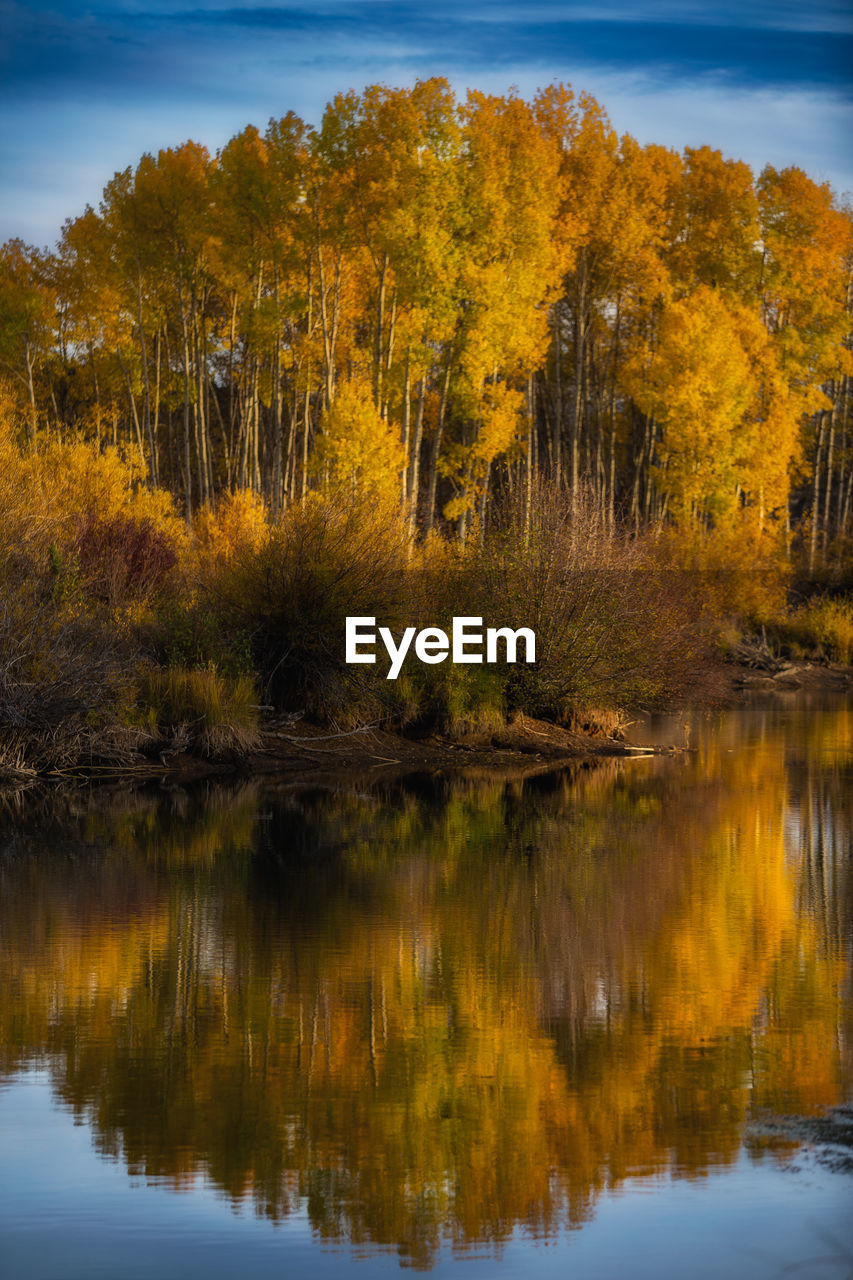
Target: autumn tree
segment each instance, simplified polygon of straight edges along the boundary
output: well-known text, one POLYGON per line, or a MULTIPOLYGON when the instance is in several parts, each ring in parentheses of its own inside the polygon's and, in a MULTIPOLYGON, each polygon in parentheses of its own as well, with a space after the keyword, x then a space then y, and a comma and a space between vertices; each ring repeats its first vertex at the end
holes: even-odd
POLYGON ((45 255, 17 238, 0 247, 0 365, 8 376, 25 391, 28 411, 25 421, 27 441, 31 447, 35 447, 40 418, 37 394, 37 385, 49 359, 55 323, 54 300, 47 285, 45 255))
POLYGON ((792 167, 778 172, 768 165, 758 181, 763 236, 762 315, 774 339, 790 393, 798 399, 804 418, 804 452, 810 461, 808 557, 809 569, 815 568, 820 526, 824 554, 831 523, 839 533, 848 523, 852 472, 849 459, 848 380, 853 368, 849 346, 851 327, 851 270, 853 266, 853 230, 849 211, 837 208, 828 184, 815 184, 800 169, 792 167))
POLYGON ((261 130, 249 124, 212 156, 194 141, 145 156, 109 181, 99 206, 66 223, 56 256, 10 241, 0 256, 0 368, 30 448, 47 435, 112 444, 180 500, 187 518, 235 490, 261 494, 276 518, 342 466, 352 483, 385 490, 391 473, 410 539, 438 527, 464 540, 475 523, 485 529, 497 494, 530 513, 540 477, 568 490, 579 521, 591 503, 609 537, 624 519, 636 530, 673 523, 718 531, 738 513, 766 541, 785 528, 788 548, 802 545, 811 568, 846 553, 853 515, 853 433, 850 421, 851 221, 830 190, 796 169, 766 169, 757 182, 747 165, 705 145, 677 153, 616 134, 601 103, 558 83, 524 98, 472 91, 459 103, 445 80, 434 76, 404 88, 376 84, 335 96, 315 129, 290 111, 261 130))

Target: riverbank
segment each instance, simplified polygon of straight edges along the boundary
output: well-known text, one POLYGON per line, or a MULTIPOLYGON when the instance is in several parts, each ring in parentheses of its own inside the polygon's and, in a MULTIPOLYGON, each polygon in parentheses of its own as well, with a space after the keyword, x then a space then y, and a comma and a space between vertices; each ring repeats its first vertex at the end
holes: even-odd
MULTIPOLYGON (((619 737, 572 731, 544 720, 519 715, 499 731, 476 733, 457 738, 436 734, 416 738, 374 725, 343 733, 330 732, 286 717, 268 721, 262 729, 262 748, 248 756, 240 768, 254 774, 277 774, 289 780, 303 775, 307 780, 356 772, 455 771, 466 768, 522 768, 525 772, 562 762, 643 755, 668 755, 689 749, 676 735, 671 742, 630 744, 619 737)), ((839 664, 781 663, 775 671, 762 671, 742 664, 710 663, 694 680, 692 703, 708 707, 737 706, 755 691, 784 694, 801 689, 843 692, 853 688, 853 667, 839 664)), ((190 760, 175 766, 191 767, 190 760)))
POLYGON ((253 750, 219 759, 206 759, 178 746, 165 745, 155 756, 138 751, 117 761, 82 763, 72 768, 41 773, 25 767, 0 766, 0 784, 14 786, 73 778, 94 783, 127 780, 163 780, 179 785, 215 776, 275 776, 287 781, 310 783, 324 779, 376 771, 388 775, 417 771, 440 773, 467 768, 521 768, 524 772, 563 761, 648 754, 664 754, 675 748, 632 746, 613 738, 568 731, 557 725, 523 716, 494 733, 475 733, 456 739, 437 734, 416 738, 374 724, 339 733, 286 716, 268 718, 259 731, 259 745, 253 750))
MULTIPOLYGON (((340 777, 374 774, 389 777, 420 771, 441 774, 467 769, 514 769, 524 775, 564 762, 682 752, 689 748, 676 732, 665 743, 627 743, 619 736, 572 729, 518 713, 511 722, 496 730, 473 732, 463 735, 405 733, 376 723, 341 731, 308 723, 297 715, 268 715, 259 728, 256 746, 212 760, 188 749, 182 739, 132 747, 129 742, 113 759, 96 757, 63 769, 40 771, 10 762, 0 766, 0 786, 13 787, 66 780, 107 783, 161 780, 177 786, 212 777, 264 776, 307 785, 340 777)), ((853 688, 853 667, 840 664, 794 663, 754 656, 752 663, 713 663, 696 676, 691 705, 721 707, 737 705, 755 693, 784 695, 799 690, 842 692, 853 688)))
POLYGON ((443 772, 467 767, 490 768, 548 765, 562 761, 645 754, 663 754, 668 749, 630 746, 615 738, 575 732, 541 720, 520 716, 497 732, 473 734, 455 739, 435 734, 418 738, 371 726, 345 733, 328 733, 300 723, 265 727, 262 750, 252 754, 246 765, 252 773, 303 774, 317 775, 366 770, 443 772))
POLYGON ((774 690, 818 689, 843 691, 853 687, 853 666, 836 662, 792 661, 782 657, 777 657, 765 649, 753 648, 744 650, 744 655, 734 668, 732 686, 734 691, 761 690, 770 692, 774 690))

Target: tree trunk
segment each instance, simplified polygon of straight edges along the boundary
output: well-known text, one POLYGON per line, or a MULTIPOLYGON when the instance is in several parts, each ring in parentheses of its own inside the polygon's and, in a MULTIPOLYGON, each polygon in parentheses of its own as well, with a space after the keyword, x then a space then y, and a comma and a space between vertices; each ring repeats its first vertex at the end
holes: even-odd
POLYGON ((809 572, 813 573, 815 566, 818 541, 818 527, 820 511, 820 475, 826 426, 825 422, 826 412, 821 410, 819 417, 819 427, 817 437, 814 465, 811 513, 811 526, 809 548, 809 572))
POLYGON ((183 420, 183 459, 185 498, 185 513, 187 522, 191 521, 193 508, 190 433, 190 361, 188 328, 184 297, 184 289, 182 272, 179 265, 179 299, 182 333, 183 377, 184 389, 183 420))
POLYGON ((577 306, 575 320, 575 376, 574 399, 571 428, 571 470, 572 504, 576 506, 579 480, 580 447, 583 413, 583 391, 586 315, 586 275, 585 252, 582 248, 579 255, 577 290, 577 306))
MULTIPOLYGON (((272 499, 272 509, 275 516, 280 513, 283 503, 283 442, 281 380, 281 346, 277 323, 275 349, 273 357, 273 380, 272 397, 273 419, 272 499)), ((276 270, 274 290, 277 316, 279 303, 279 289, 278 274, 276 270)))
POLYGON ((27 441, 29 447, 34 449, 36 445, 38 419, 33 375, 34 369, 31 344, 27 337, 25 351, 27 370, 27 380, 30 411, 30 415, 26 425, 27 441))
POLYGON ((410 360, 407 352, 404 368, 404 379, 402 417, 402 429, 401 436, 404 461, 401 476, 401 502, 403 510, 407 509, 409 474, 410 446, 411 392, 410 383, 410 360))
POLYGON ((149 476, 152 486, 158 485, 158 463, 151 421, 151 403, 148 368, 147 347, 143 319, 142 296, 142 272, 138 252, 135 248, 137 271, 137 308, 139 328, 144 397, 143 402, 143 422, 149 450, 149 476))
POLYGON ((409 482, 409 528, 410 536, 414 536, 417 524, 419 490, 420 484, 420 460, 423 432, 426 386, 426 378, 422 375, 418 385, 418 403, 411 452, 409 482))
POLYGON ((429 485, 426 518, 426 533, 430 532, 434 527, 438 461, 440 453, 449 388, 452 356, 448 352, 442 388, 435 434, 431 451, 429 485))
POLYGON ((527 381, 527 444, 525 463, 525 484, 524 515, 525 537, 529 538, 532 520, 534 448, 535 424, 535 386, 532 374, 527 381))
POLYGON ((551 463, 555 485, 559 489, 562 482, 562 435, 563 413, 562 374, 562 341, 560 325, 560 303, 556 302, 553 313, 555 393, 554 398, 554 409, 550 442, 551 463))
POLYGON ((388 255, 384 253, 381 266, 378 270, 378 285, 376 309, 376 319, 374 339, 374 400, 377 408, 381 413, 383 398, 383 339, 386 285, 388 262, 388 255))
POLYGON ((837 403, 836 388, 833 383, 832 408, 830 413, 829 436, 827 448, 826 475, 821 549, 822 559, 826 562, 828 534, 830 522, 830 516, 832 489, 832 475, 836 420, 837 414, 837 403))

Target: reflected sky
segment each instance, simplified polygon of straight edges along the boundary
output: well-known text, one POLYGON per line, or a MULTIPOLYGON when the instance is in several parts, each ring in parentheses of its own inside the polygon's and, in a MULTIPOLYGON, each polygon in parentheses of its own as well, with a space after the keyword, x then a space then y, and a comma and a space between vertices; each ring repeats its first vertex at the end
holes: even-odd
MULTIPOLYGON (((30 1139, 15 1161, 15 1179, 2 1177, 0 1273, 38 1278, 61 1275, 64 1280, 113 1280, 119 1256, 122 1280, 153 1280, 179 1274, 183 1280, 221 1280, 245 1273, 249 1258, 253 1280, 309 1275, 321 1280, 344 1275, 401 1276, 397 1256, 374 1253, 354 1266, 338 1249, 319 1250, 306 1212, 282 1222, 259 1222, 250 1211, 237 1207, 225 1213, 217 1190, 199 1177, 188 1194, 177 1196, 164 1185, 120 1177, 92 1151, 88 1128, 73 1125, 70 1114, 59 1116, 46 1075, 33 1071, 9 1091, 0 1090, 0 1151, 9 1151, 23 1121, 30 1139), (61 1206, 61 1230, 33 1231, 33 1207, 54 1226, 61 1206)), ((652 1191, 633 1187, 603 1196, 594 1220, 556 1244, 538 1246, 520 1231, 502 1247, 499 1263, 501 1280, 565 1280, 567 1275, 599 1280, 628 1275, 634 1280, 654 1280, 682 1274, 684 1241, 690 1241, 690 1280, 719 1280, 720 1275, 772 1280, 790 1272, 824 1280, 842 1280, 850 1273, 845 1260, 848 1233, 838 1231, 848 1212, 850 1179, 811 1169, 805 1180, 775 1166, 764 1167, 760 1181, 746 1159, 733 1172, 698 1183, 673 1182, 652 1191)), ((439 1258, 429 1273, 432 1280, 461 1273, 465 1280, 495 1280, 495 1254, 439 1258)))
POLYGON ((446 75, 461 95, 469 85, 498 93, 515 84, 525 95, 557 79, 596 94, 619 131, 672 147, 709 144, 758 168, 796 163, 840 192, 853 188, 849 138, 853 24, 847 4, 649 4, 416 4, 390 0, 333 0, 318 4, 218 3, 207 0, 183 6, 153 0, 81 5, 63 0, 0 0, 0 98, 5 126, 0 147, 0 238, 17 235, 37 244, 52 243, 63 221, 97 200, 111 173, 136 162, 142 151, 176 144, 191 136, 215 150, 249 121, 260 126, 291 109, 316 124, 333 93, 373 82, 404 84, 433 75, 446 75))

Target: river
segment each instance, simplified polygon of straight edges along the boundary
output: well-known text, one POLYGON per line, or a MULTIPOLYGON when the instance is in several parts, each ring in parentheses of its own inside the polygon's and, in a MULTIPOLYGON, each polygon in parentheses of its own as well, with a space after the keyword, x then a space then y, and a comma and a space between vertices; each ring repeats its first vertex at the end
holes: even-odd
POLYGON ((608 760, 530 775, 484 771, 383 782, 379 768, 361 784, 308 791, 265 784, 0 795, 0 1275, 9 1280, 63 1280, 378 1275, 415 1267, 435 1275, 545 1277, 845 1277, 853 1268, 851 1148, 817 1139, 809 1124, 853 1096, 851 993, 853 700, 792 694, 732 710, 634 728, 636 737, 683 735, 691 749, 680 755, 608 760))

